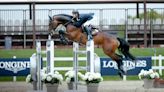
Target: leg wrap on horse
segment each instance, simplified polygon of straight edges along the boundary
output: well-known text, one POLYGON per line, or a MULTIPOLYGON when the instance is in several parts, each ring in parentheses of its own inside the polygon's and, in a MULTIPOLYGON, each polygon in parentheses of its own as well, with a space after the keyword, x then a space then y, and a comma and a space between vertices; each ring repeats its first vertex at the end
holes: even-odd
POLYGON ((122 56, 118 55, 120 58, 117 60, 116 61, 118 68, 118 73, 121 78, 123 78, 123 74, 124 76, 126 74, 123 68, 122 56))
POLYGON ((124 74, 125 75, 126 74, 123 68, 123 64, 122 60, 118 60, 120 61, 116 61, 118 66, 118 74, 122 79, 124 74))
POLYGON ((93 38, 91 32, 91 27, 89 26, 85 26, 85 31, 88 37, 87 36, 88 40, 94 39, 93 38))

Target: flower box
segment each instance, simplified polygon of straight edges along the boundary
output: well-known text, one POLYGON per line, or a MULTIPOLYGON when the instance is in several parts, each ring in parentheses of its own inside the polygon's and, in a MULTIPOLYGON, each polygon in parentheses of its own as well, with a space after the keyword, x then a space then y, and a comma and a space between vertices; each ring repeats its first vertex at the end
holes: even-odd
POLYGON ((143 87, 144 85, 144 88, 153 88, 154 86, 154 79, 143 79, 144 83, 143 87))
POLYGON ((67 82, 68 88, 69 90, 73 90, 73 86, 74 82, 75 78, 74 80, 75 75, 75 71, 69 71, 65 73, 65 81, 67 82))
POLYGON ((47 84, 48 83, 53 84, 57 84, 55 83, 59 84, 62 83, 63 79, 63 77, 60 73, 59 75, 59 72, 55 71, 54 73, 50 73, 46 74, 47 73, 43 74, 42 75, 42 81, 47 84))
POLYGON ((99 83, 104 80, 102 79, 104 78, 102 78, 100 73, 96 73, 88 72, 86 73, 84 74, 86 75, 84 75, 80 73, 78 73, 79 77, 83 80, 84 80, 87 86, 87 92, 98 92, 99 83))
POLYGON ((43 73, 42 76, 42 82, 46 84, 47 90, 47 92, 58 92, 58 88, 59 84, 61 84, 63 80, 63 76, 58 72, 56 71, 53 73, 47 73, 49 74, 43 73))
POLYGON ((98 92, 98 90, 99 84, 97 83, 90 83, 88 84, 87 85, 87 92, 98 92))
POLYGON ((164 88, 164 80, 159 78, 156 78, 154 82, 154 87, 157 88, 164 88))
POLYGON ((48 83, 46 84, 47 90, 47 92, 58 92, 58 88, 59 84, 52 84, 48 83))
POLYGON ((142 69, 138 75, 139 79, 143 80, 144 82, 144 83, 143 87, 146 88, 153 88, 155 86, 154 83, 155 79, 158 78, 159 78, 159 74, 151 69, 148 70, 150 71, 144 70, 142 69))

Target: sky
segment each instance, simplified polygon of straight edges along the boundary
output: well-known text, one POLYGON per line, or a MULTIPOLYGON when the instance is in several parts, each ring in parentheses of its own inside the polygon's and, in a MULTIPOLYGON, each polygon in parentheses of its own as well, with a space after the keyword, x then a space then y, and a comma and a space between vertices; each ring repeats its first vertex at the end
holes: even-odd
MULTIPOLYGON (((36 5, 36 9, 107 9, 107 10, 103 12, 104 14, 103 19, 108 19, 108 21, 104 21, 104 20, 102 21, 109 23, 121 23, 123 19, 124 21, 125 19, 125 12, 124 10, 120 10, 119 12, 119 10, 115 12, 116 11, 108 11, 108 9, 115 9, 119 8, 119 9, 136 8, 136 4, 55 4, 45 5, 41 4, 43 5, 36 5)), ((20 14, 22 13, 14 13, 13 11, 13 14, 8 13, 6 12, 2 12, 1 10, 1 14, 0 18, 3 19, 5 19, 7 16, 7 18, 11 18, 13 19, 14 16, 15 20, 18 20, 23 18, 23 16, 21 17, 17 17, 22 15, 20 14), (12 17, 11 16, 12 14, 12 17)), ((29 5, 0 5, 0 10, 7 9, 27 9, 27 10, 29 9, 29 5)), ((164 3, 162 4, 147 4, 147 8, 163 8, 164 11, 164 3)), ((100 20, 100 16, 99 12, 92 10, 95 12, 96 12, 94 18, 90 21, 93 23, 95 23, 95 25, 99 24, 99 22, 95 22, 95 21, 100 20)), ((36 15, 37 19, 43 19, 43 17, 46 19, 48 19, 48 15, 43 12, 37 12, 36 15)), ((64 11, 60 11, 54 10, 51 15, 53 15, 57 13, 67 13, 64 11)), ((131 16, 135 16, 136 14, 136 13, 135 9, 133 11, 129 11, 129 13, 131 16)), ((83 10, 78 12, 82 13, 81 12, 83 13, 88 12, 93 12, 89 10, 87 11, 88 10, 83 10)), ((143 4, 140 4, 139 7, 142 8, 143 8, 143 4)), ((71 13, 69 10, 69 14, 71 13)), ((143 12, 143 10, 140 11, 143 12)), ((29 17, 28 15, 27 17, 29 17)), ((9 22, 10 24, 10 21, 9 22)))
MULTIPOLYGON (((68 5, 64 4, 56 4, 58 5, 52 4, 54 5, 50 4, 52 5, 36 5, 36 9, 86 9, 91 8, 96 9, 111 8, 136 8, 136 4, 66 4, 68 5)), ((30 7, 27 5, 0 5, 0 9, 27 9, 30 7)), ((147 4, 147 8, 164 8, 164 3, 162 4, 147 4)), ((140 8, 143 8, 143 4, 140 4, 140 8)))

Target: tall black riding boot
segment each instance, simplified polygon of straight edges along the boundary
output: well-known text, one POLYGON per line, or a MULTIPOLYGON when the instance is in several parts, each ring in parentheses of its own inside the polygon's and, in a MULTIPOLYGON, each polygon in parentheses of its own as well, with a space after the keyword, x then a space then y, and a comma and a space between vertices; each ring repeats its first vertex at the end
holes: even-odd
POLYGON ((123 64, 122 60, 117 60, 119 61, 115 61, 117 62, 118 70, 118 74, 123 80, 123 75, 125 75, 126 74, 123 68, 123 64))
POLYGON ((93 39, 91 32, 91 28, 89 27, 85 27, 85 30, 88 37, 87 36, 88 40, 88 41, 92 39, 93 39))

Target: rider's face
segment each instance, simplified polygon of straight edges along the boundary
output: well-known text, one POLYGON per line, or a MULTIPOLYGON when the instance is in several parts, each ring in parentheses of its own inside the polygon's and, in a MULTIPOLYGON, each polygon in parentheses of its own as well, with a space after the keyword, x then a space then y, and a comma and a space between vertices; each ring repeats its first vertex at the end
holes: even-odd
POLYGON ((78 14, 77 13, 73 13, 73 17, 76 18, 78 18, 78 14))

